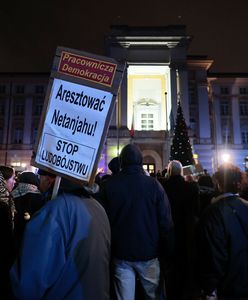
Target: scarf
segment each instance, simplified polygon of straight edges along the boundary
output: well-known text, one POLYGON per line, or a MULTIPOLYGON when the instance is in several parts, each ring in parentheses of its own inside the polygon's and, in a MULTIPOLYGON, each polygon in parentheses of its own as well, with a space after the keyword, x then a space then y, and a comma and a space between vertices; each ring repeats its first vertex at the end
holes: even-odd
POLYGON ((6 187, 6 181, 3 176, 2 172, 0 170, 0 201, 1 201, 5 203, 10 207, 12 215, 13 218, 15 213, 16 212, 14 202, 12 198, 11 198, 9 193, 6 187))
POLYGON ((23 196, 29 193, 37 194, 41 194, 41 192, 39 191, 37 186, 32 184, 24 183, 19 183, 15 189, 11 192, 12 197, 15 198, 23 196))

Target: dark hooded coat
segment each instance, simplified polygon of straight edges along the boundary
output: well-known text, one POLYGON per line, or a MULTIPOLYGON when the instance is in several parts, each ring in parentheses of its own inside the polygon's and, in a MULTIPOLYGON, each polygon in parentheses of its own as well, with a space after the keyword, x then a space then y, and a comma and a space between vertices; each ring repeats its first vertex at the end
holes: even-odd
POLYGON ((118 174, 112 177, 104 184, 100 193, 101 202, 105 208, 110 221, 112 237, 112 255, 116 258, 131 261, 145 261, 157 257, 162 253, 164 257, 170 255, 172 247, 172 230, 173 226, 169 201, 161 185, 155 178, 145 175, 142 165, 142 155, 139 149, 133 144, 129 144, 123 148, 120 156, 121 170, 118 174))
POLYGON ((197 232, 197 254, 198 259, 197 268, 197 272, 200 288, 204 290, 209 295, 213 290, 217 289, 218 296, 228 299, 248 299, 248 203, 243 200, 236 195, 231 194, 223 194, 215 198, 214 203, 209 206, 204 213, 200 221, 197 232))

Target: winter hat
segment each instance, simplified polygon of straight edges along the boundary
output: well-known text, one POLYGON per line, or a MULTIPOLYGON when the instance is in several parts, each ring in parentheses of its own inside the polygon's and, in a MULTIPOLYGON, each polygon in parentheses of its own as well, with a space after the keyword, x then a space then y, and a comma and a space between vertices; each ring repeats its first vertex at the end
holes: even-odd
POLYGON ((21 183, 25 183, 34 185, 38 187, 39 185, 39 179, 37 175, 32 172, 28 171, 23 171, 22 173, 18 174, 18 182, 21 183))

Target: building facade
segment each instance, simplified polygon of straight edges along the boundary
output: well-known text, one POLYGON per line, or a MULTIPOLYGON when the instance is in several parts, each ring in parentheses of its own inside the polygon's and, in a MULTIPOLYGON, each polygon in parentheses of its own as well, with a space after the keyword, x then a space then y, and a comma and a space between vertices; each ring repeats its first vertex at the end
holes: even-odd
POLYGON ((46 89, 49 78, 49 73, 0 73, 0 164, 10 165, 15 167, 19 171, 31 168, 30 161, 33 154, 33 149, 37 135, 41 115, 45 96, 46 89))
MULTIPOLYGON (((105 42, 106 55, 125 62, 127 65, 117 99, 115 110, 111 122, 99 165, 106 171, 109 160, 120 153, 122 147, 130 142, 138 144, 142 151, 144 159, 144 167, 152 173, 160 171, 168 164, 173 127, 176 119, 177 101, 180 101, 192 146, 193 152, 202 166, 211 173, 215 171, 218 165, 229 155, 232 161, 243 169, 248 146, 248 74, 212 74, 208 71, 214 61, 204 56, 188 56, 187 52, 192 38, 187 35, 185 26, 144 27, 112 26, 110 35, 106 37, 105 42), (134 134, 130 134, 131 128, 134 134)), ((20 169, 29 168, 32 151, 37 134, 46 88, 49 78, 49 74, 6 74, 0 74, 0 138, 1 164, 12 165, 20 169)))

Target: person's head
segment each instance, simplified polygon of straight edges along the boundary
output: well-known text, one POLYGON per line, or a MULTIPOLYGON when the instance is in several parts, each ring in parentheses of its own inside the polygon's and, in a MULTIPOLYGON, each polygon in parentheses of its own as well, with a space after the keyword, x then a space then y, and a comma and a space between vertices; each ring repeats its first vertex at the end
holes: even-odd
POLYGON ((217 171, 214 175, 214 179, 217 185, 218 189, 221 193, 236 193, 239 191, 241 183, 242 177, 242 173, 240 169, 236 166, 230 163, 225 163, 221 165, 220 165, 217 171))
POLYGON ((3 184, 4 184, 6 189, 10 192, 12 191, 16 182, 15 179, 15 172, 14 168, 6 166, 0 166, 0 178, 1 176, 0 180, 3 180, 3 184))
POLYGON ((41 169, 39 169, 38 172, 39 178, 40 176, 39 190, 43 193, 49 190, 53 186, 55 181, 56 175, 49 172, 45 171, 41 169))
POLYGON ((117 174, 120 170, 120 161, 119 157, 114 157, 113 160, 112 158, 108 164, 108 167, 112 173, 113 174, 117 174))
POLYGON ((39 179, 37 175, 30 171, 24 171, 20 173, 19 173, 17 177, 17 181, 18 183, 22 183, 31 184, 36 186, 39 187, 39 179))
POLYGON ((167 175, 168 177, 180 175, 183 176, 183 168, 181 162, 177 160, 174 160, 170 161, 167 167, 167 175))
POLYGON ((198 182, 200 186, 203 186, 213 188, 214 186, 214 184, 212 179, 210 175, 202 175, 198 178, 198 182))
POLYGON ((142 154, 139 148, 134 144, 127 144, 122 150, 120 156, 120 160, 121 168, 132 165, 135 165, 142 166, 143 159, 142 154))

